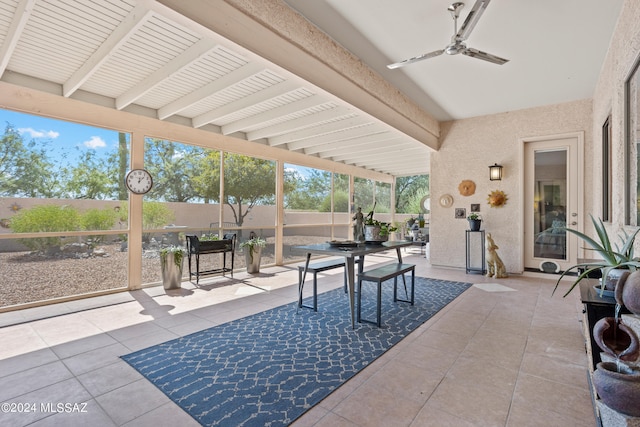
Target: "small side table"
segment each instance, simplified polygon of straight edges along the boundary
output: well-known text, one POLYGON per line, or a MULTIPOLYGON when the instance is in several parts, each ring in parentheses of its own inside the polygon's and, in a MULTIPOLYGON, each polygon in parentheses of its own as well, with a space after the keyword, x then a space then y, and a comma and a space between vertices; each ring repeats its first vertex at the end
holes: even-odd
POLYGON ((488 271, 486 270, 485 251, 485 231, 483 230, 476 231, 466 230, 466 273, 480 274, 484 275, 488 271))

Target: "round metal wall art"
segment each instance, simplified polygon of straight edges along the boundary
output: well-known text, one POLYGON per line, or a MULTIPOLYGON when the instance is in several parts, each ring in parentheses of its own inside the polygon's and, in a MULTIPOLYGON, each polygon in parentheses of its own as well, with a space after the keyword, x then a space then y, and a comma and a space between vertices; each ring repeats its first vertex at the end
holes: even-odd
POLYGON ((470 196, 474 194, 476 189, 476 185, 473 181, 469 180, 464 180, 459 184, 458 189, 459 191, 462 196, 470 196))
POLYGON ((488 196, 488 204, 492 207, 500 207, 506 204, 506 203, 508 199, 507 195, 502 191, 500 190, 493 190, 488 196))

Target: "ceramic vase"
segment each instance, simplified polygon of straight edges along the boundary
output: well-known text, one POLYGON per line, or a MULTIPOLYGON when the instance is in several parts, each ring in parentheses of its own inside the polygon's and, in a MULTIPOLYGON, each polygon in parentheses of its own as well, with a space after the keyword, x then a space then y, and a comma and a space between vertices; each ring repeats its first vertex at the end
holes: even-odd
POLYGON ((630 273, 624 282, 618 284, 615 291, 615 297, 617 303, 626 307, 631 312, 636 315, 640 315, 640 271, 637 271, 630 273))
POLYGON ((635 361, 640 353, 640 344, 639 339, 633 330, 623 323, 617 320, 613 317, 605 317, 597 321, 593 328, 593 336, 596 343, 604 352, 623 361, 635 361))
POLYGON ((609 408, 626 415, 633 417, 640 417, 640 371, 634 371, 624 365, 621 365, 614 362, 599 362, 593 375, 593 384, 600 398, 609 408), (621 372, 617 372, 619 367, 621 372))

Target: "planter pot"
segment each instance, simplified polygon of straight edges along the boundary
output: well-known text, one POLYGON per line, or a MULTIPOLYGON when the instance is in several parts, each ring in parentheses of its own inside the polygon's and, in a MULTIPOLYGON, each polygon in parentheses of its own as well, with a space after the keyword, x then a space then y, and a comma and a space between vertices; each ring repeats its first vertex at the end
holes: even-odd
POLYGON ((165 290, 174 289, 178 289, 181 287, 183 258, 181 258, 180 263, 176 265, 174 253, 170 252, 165 255, 166 256, 161 255, 161 261, 162 279, 165 290))
POLYGON ((624 361, 635 361, 640 353, 640 345, 639 340, 634 331, 622 322, 616 322, 615 317, 606 317, 597 321, 593 328, 593 336, 596 343, 604 352, 614 357, 624 361))
POLYGON ((468 222, 469 222, 469 226, 471 231, 480 231, 481 227, 482 220, 481 219, 475 220, 469 219, 468 222))
POLYGON ((248 247, 244 249, 247 272, 251 274, 255 274, 259 273, 262 247, 257 246, 253 248, 253 252, 248 247))
POLYGON ((379 233, 381 233, 381 227, 377 226, 369 225, 365 225, 365 241, 370 242, 383 242, 388 241, 388 234, 383 236, 379 233))
POLYGON ((615 290, 616 303, 623 305, 631 312, 636 315, 640 316, 640 271, 635 271, 628 276, 623 282, 619 282, 615 290))
POLYGON ((601 400, 610 408, 623 414, 634 417, 640 417, 640 371, 632 370, 624 365, 620 365, 622 372, 618 372, 617 364, 613 362, 599 362, 593 376, 593 384, 601 400))
POLYGON ((605 278, 603 278, 604 284, 604 289, 611 291, 616 291, 615 290, 619 283, 624 283, 630 274, 630 271, 627 269, 621 269, 615 268, 610 270, 605 278))

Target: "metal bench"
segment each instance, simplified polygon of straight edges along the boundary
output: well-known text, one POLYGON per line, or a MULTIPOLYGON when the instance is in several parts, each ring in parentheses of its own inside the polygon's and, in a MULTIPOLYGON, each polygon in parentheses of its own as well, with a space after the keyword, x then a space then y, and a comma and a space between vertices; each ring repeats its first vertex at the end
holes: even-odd
MULTIPOLYGON (((329 259, 329 260, 317 262, 318 263, 309 264, 306 271, 313 273, 313 305, 306 305, 302 303, 304 282, 305 266, 303 265, 298 266, 299 280, 298 284, 299 288, 299 292, 298 307, 310 308, 317 312, 317 273, 341 267, 345 267, 344 276, 344 286, 345 294, 347 291, 347 274, 344 259, 329 259)), ((355 258, 355 264, 361 263, 361 258, 355 258)))
POLYGON ((364 322, 374 324, 381 328, 381 309, 382 283, 389 279, 394 278, 394 301, 407 302, 414 306, 415 264, 397 263, 393 264, 387 264, 371 270, 363 272, 358 275, 357 288, 357 321, 360 323, 364 322), (363 319, 361 315, 362 303, 362 281, 369 281, 377 283, 377 303, 376 310, 377 316, 376 321, 363 319), (397 287, 397 282, 398 276, 402 276, 404 284, 406 299, 402 299, 398 298, 397 287), (404 274, 411 272, 411 293, 409 298, 404 274))

